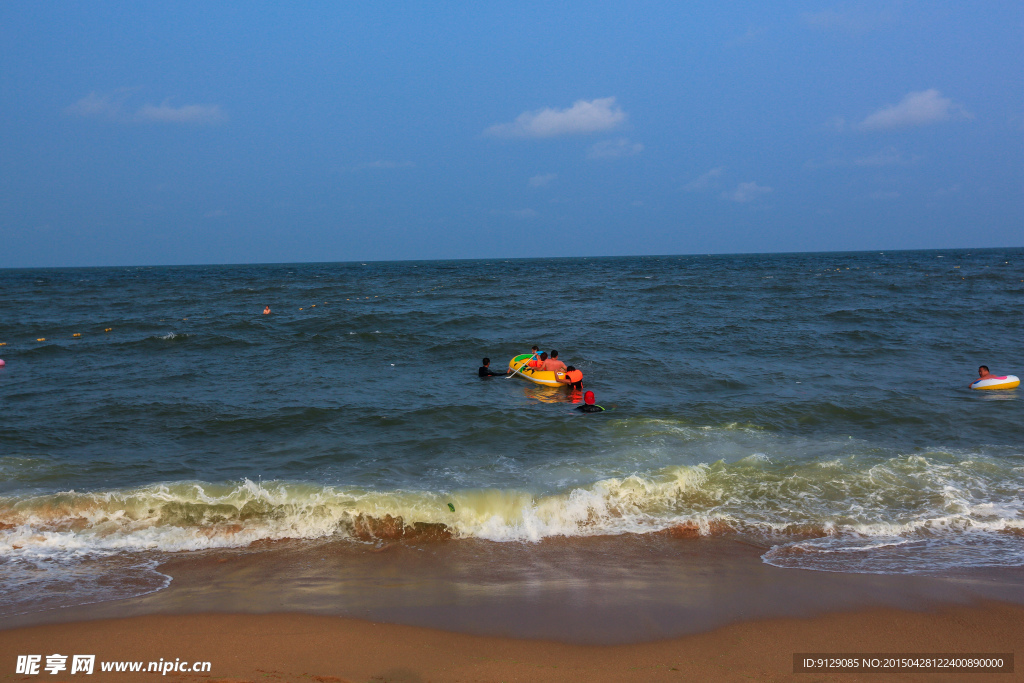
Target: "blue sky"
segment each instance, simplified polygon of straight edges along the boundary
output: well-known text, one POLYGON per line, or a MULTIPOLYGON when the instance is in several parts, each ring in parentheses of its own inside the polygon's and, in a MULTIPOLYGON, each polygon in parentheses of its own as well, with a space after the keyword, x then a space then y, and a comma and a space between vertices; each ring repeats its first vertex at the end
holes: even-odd
POLYGON ((0 267, 469 258, 1021 246, 1024 238, 1024 3, 1015 2, 779 2, 767 3, 473 3, 3 3, 0 11, 0 267))

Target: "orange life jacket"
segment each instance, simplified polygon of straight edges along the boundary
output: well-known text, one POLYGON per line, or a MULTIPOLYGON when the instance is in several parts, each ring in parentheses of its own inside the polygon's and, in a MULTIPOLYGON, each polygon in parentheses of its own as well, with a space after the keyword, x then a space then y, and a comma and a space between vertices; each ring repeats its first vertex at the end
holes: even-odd
POLYGON ((582 381, 583 373, 579 370, 572 370, 567 373, 566 376, 570 383, 574 384, 582 381))
POLYGON ((539 368, 542 366, 543 362, 539 360, 535 359, 530 359, 532 360, 527 361, 526 366, 533 368, 539 368))

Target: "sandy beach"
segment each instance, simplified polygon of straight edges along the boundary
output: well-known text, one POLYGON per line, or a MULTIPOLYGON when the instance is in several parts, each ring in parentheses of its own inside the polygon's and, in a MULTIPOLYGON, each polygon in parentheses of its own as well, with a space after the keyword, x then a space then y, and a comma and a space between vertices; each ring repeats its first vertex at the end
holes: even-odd
MULTIPOLYGON (((921 613, 890 609, 879 609, 811 618, 762 620, 734 624, 706 633, 650 643, 609 646, 584 646, 553 642, 476 636, 423 628, 299 614, 245 615, 214 614, 140 617, 42 626, 5 631, 0 638, 0 661, 4 661, 5 680, 23 680, 11 674, 17 655, 30 653, 95 654, 98 661, 179 659, 211 662, 209 674, 169 673, 161 678, 170 681, 380 681, 413 683, 431 681, 758 681, 894 680, 963 681, 968 674, 905 673, 899 674, 793 674, 794 652, 850 653, 1019 652, 1024 648, 1024 607, 991 603, 921 613)), ((150 681, 159 673, 97 673, 95 680, 150 681)), ((979 680, 1020 680, 1019 668, 1015 674, 984 674, 979 680)))
MULTIPOLYGON (((157 568, 172 578, 167 588, 142 597, 8 617, 2 623, 0 651, 4 680, 23 680, 14 674, 18 655, 83 654, 96 655, 96 680, 254 681, 358 681, 963 680, 963 673, 794 673, 794 653, 1013 653, 1024 647, 1024 610, 1020 598, 1021 573, 1013 569, 949 577, 879 576, 780 569, 759 561, 759 548, 729 539, 685 539, 658 536, 559 540, 534 545, 445 542, 354 547, 351 543, 304 544, 287 542, 236 551, 175 556, 157 568), (161 661, 210 662, 209 673, 99 672, 100 662, 161 661)), ((1014 674, 986 674, 985 680, 1011 680, 1014 674)))
POLYGON ((1018 394, 978 396, 945 356, 966 340, 945 335, 976 315, 978 298, 1012 311, 1018 252, 928 253, 592 259, 505 263, 326 264, 5 274, 4 309, 20 311, 6 329, 17 332, 41 314, 69 326, 83 285, 95 291, 94 316, 127 307, 104 324, 116 331, 75 344, 44 343, 9 357, 0 386, 7 411, 0 440, 0 665, 0 680, 82 680, 75 655, 95 656, 93 680, 421 680, 966 680, 968 672, 794 672, 797 653, 994 655, 1018 652, 1024 624, 1024 456, 1018 394), (577 414, 568 394, 513 378, 481 379, 471 367, 439 382, 430 367, 463 367, 469 343, 503 363, 530 343, 511 311, 534 304, 531 291, 551 291, 583 277, 602 281, 622 296, 580 294, 578 340, 557 345, 568 360, 583 362, 609 412, 577 414), (295 295, 293 310, 263 317, 264 297, 295 295), (946 367, 925 385, 914 384, 921 367, 946 367), (806 358, 830 370, 808 382, 806 358), (485 329, 468 300, 498 326, 485 329), (119 293, 129 285, 136 294, 130 307, 119 293), (743 381, 708 375, 717 366, 743 381))

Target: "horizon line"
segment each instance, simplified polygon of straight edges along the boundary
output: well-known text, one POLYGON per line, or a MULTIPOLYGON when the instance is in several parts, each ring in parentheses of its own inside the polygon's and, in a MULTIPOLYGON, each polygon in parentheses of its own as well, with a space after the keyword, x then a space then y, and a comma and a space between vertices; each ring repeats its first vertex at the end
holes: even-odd
POLYGON ((87 266, 0 266, 0 271, 27 270, 37 270, 123 268, 181 268, 237 266, 269 266, 343 264, 421 263, 463 261, 469 262, 486 261, 527 261, 550 260, 640 258, 783 256, 822 254, 848 254, 925 252, 984 251, 1024 249, 1024 245, 1013 246, 876 249, 788 251, 766 252, 701 252, 670 254, 639 254, 515 257, 432 258, 428 259, 361 259, 326 261, 280 261, 222 262, 162 264, 111 264, 87 266))

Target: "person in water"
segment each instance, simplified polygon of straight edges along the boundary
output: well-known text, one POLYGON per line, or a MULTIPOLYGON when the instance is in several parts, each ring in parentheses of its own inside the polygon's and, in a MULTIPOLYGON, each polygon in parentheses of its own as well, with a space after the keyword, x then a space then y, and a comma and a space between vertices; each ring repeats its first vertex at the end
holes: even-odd
POLYGON ((566 368, 565 364, 558 360, 558 350, 552 350, 548 359, 544 361, 542 369, 546 371, 559 372, 565 372, 566 368))
POLYGON ((979 378, 973 381, 969 386, 973 386, 976 382, 987 379, 996 379, 996 377, 990 373, 988 366, 984 365, 981 365, 978 370, 979 378))
POLYGON ((482 366, 478 370, 478 376, 482 378, 485 377, 498 376, 502 376, 502 373, 497 373, 492 371, 489 367, 490 359, 486 357, 482 359, 482 366))
POLYGON ((595 404, 595 395, 593 391, 587 391, 584 395, 584 404, 576 408, 576 410, 587 413, 601 412, 606 410, 602 407, 595 404))
POLYGON ((271 310, 268 304, 264 309, 263 312, 264 315, 271 314, 271 310))
POLYGON ((566 369, 564 377, 556 380, 566 385, 573 391, 582 391, 583 385, 582 386, 583 373, 570 364, 566 369))

